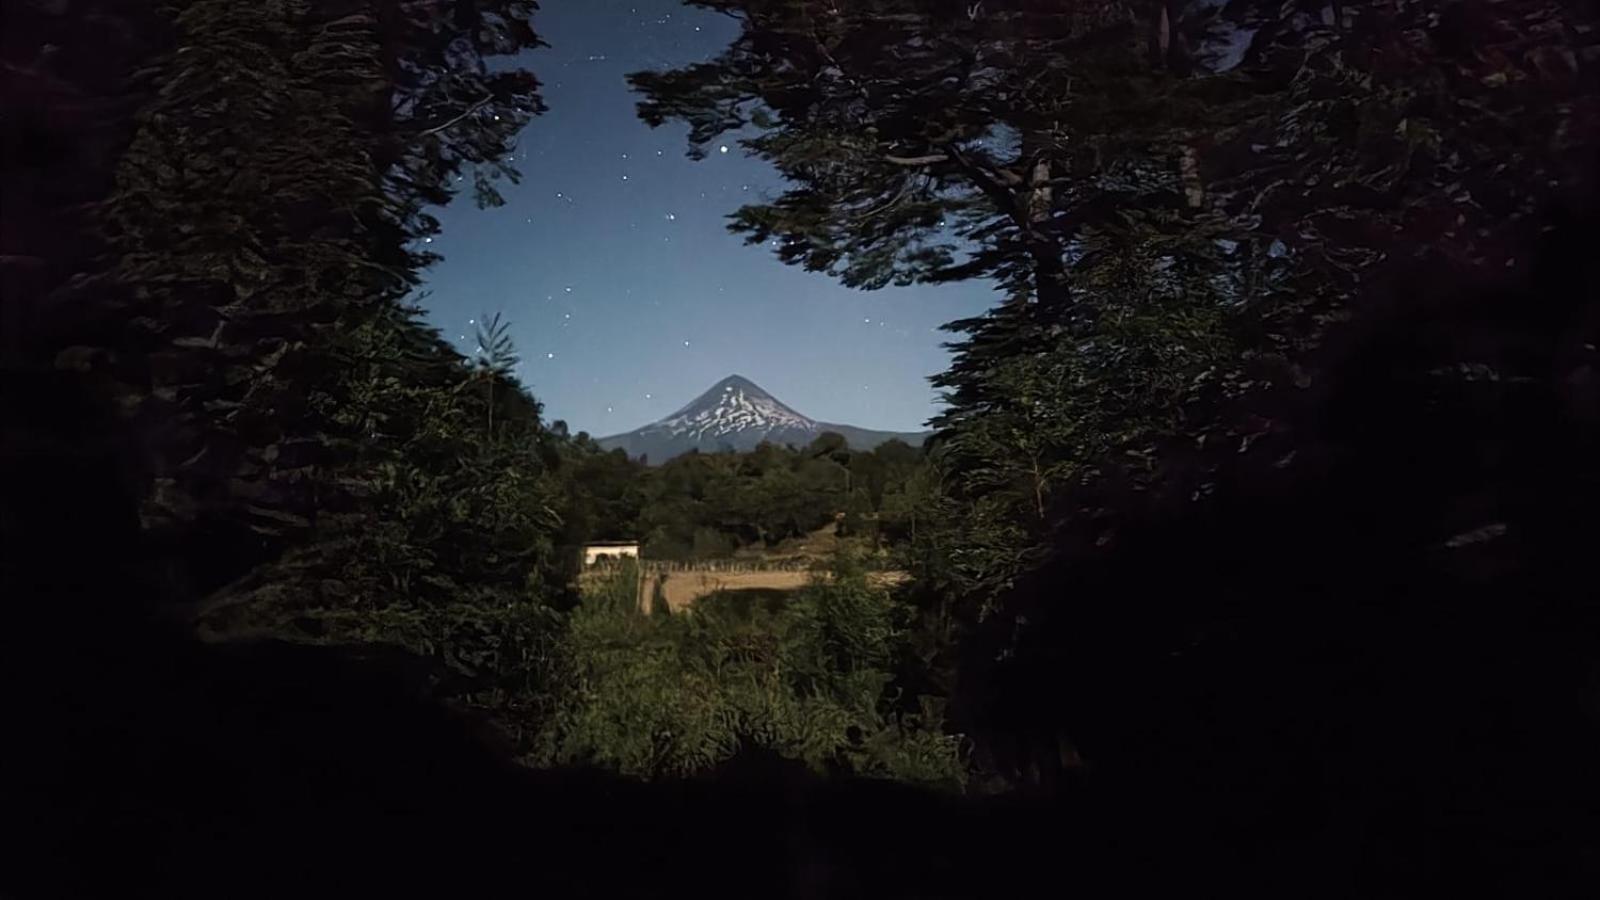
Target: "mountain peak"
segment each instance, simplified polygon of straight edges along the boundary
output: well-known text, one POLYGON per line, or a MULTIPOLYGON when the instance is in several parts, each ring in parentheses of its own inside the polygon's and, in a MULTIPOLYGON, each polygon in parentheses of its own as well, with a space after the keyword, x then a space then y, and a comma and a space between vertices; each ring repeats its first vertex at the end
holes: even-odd
POLYGON ((716 383, 709 392, 722 392, 743 390, 748 393, 768 398, 773 396, 749 379, 739 374, 731 374, 716 383))
POLYGON ((675 433, 694 432, 697 440, 705 435, 720 436, 731 432, 789 430, 815 431, 816 423, 783 404, 750 380, 735 374, 722 379, 686 406, 648 428, 664 427, 675 433))
POLYGON ((804 447, 825 431, 840 431, 859 449, 868 449, 892 437, 918 441, 920 436, 871 431, 815 421, 790 408, 744 376, 734 373, 716 382, 692 402, 667 417, 632 432, 599 439, 602 448, 624 448, 631 456, 646 455, 658 463, 691 449, 748 451, 763 442, 804 447))

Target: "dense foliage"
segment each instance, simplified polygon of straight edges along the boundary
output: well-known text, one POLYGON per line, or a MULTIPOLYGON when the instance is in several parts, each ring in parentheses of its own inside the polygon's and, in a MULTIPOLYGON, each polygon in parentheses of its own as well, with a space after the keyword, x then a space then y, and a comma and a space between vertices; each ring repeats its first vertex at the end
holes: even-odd
MULTIPOLYGON (((571 670, 585 655, 589 605, 577 608, 577 545, 596 538, 645 536, 650 554, 667 558, 722 557, 744 547, 766 548, 829 526, 850 536, 875 536, 878 509, 920 461, 904 444, 853 454, 832 434, 808 448, 688 457, 652 470, 542 422, 540 405, 512 377, 517 355, 498 316, 485 317, 476 358, 464 359, 421 320, 415 293, 437 223, 426 211, 469 183, 479 204, 498 203, 492 180, 519 177, 508 165, 514 136, 542 108, 530 73, 490 62, 538 45, 524 0, 455 4, 238 4, 227 0, 197 0, 168 6, 131 45, 143 89, 130 127, 107 193, 90 213, 102 240, 90 252, 64 247, 53 264, 87 271, 37 298, 43 335, 22 363, 74 371, 117 408, 120 418, 95 427, 134 435, 142 455, 126 461, 141 492, 141 552, 170 610, 213 640, 267 637, 320 644, 397 647, 429 662, 431 692, 486 715, 529 754, 571 670)), ((855 713, 877 736, 875 696, 855 713)), ((621 765, 621 744, 595 751, 621 765)), ((799 728, 778 716, 760 727, 799 728)))
MULTIPOLYGON (((1590 196, 1600 103, 1594 11, 1545 0, 1349 3, 1211 2, 812 2, 808 0, 702 0, 742 21, 741 36, 718 58, 672 71, 632 75, 645 121, 687 123, 691 155, 731 135, 789 179, 783 194, 732 213, 729 229, 776 248, 778 258, 864 288, 989 277, 1006 298, 986 315, 953 324, 955 364, 935 380, 950 399, 933 446, 934 482, 912 550, 931 682, 950 685, 960 645, 969 682, 989 684, 967 722, 988 718, 995 696, 1027 696, 1026 682, 1072 672, 1052 646, 1117 606, 1091 591, 1054 592, 1089 571, 1087 560, 1124 553, 1119 534, 1150 520, 1228 507, 1225 472, 1247 469, 1305 485, 1323 475, 1318 423, 1335 414, 1333 372, 1348 373, 1352 342, 1427 326, 1448 334, 1452 301, 1519 284, 1551 211, 1590 196), (1027 675, 998 684, 994 660, 1011 660, 1042 616, 1052 616, 1027 675)), ((1429 397, 1479 392, 1457 412, 1491 422, 1508 401, 1487 386, 1510 376, 1562 391, 1548 371, 1582 369, 1576 356, 1533 365, 1518 350, 1553 340, 1525 321, 1501 335, 1416 351, 1428 370, 1384 369, 1396 383, 1363 402, 1409 395, 1420 378, 1429 397)), ((1152 600, 1174 632, 1146 631, 1149 642, 1179 656, 1242 614, 1222 598, 1177 613, 1152 600)), ((1045 757, 1076 760, 1072 743, 1093 727, 1086 717, 1037 736, 1045 757)), ((1564 347, 1582 344, 1582 327, 1552 299, 1547 323, 1564 347)), ((1033 741, 1026 704, 993 731, 997 741, 1033 741)), ((1472 509, 1469 467, 1442 506, 1472 509)), ((1438 541, 1466 523, 1429 520, 1438 541)), ((1369 446, 1340 458, 1375 465, 1369 446)))
POLYGON ((825 433, 804 448, 765 444, 750 452, 687 453, 656 467, 629 460, 621 450, 601 451, 586 434, 580 434, 565 448, 563 478, 568 488, 565 539, 574 545, 593 540, 639 539, 647 558, 677 560, 722 558, 743 551, 773 551, 786 541, 801 538, 837 523, 834 531, 887 549, 906 540, 909 513, 903 500, 908 480, 924 465, 921 452, 894 440, 869 451, 852 451, 838 434, 825 433))
POLYGON ((931 706, 909 714, 894 708, 892 684, 909 612, 884 590, 870 587, 861 569, 843 559, 831 573, 792 595, 733 592, 702 599, 688 614, 646 613, 637 602, 638 570, 630 563, 593 587, 573 613, 563 648, 558 707, 533 760, 546 765, 596 764, 641 776, 688 775, 709 770, 747 747, 770 750, 816 768, 959 788, 965 776, 955 739, 941 733, 942 717, 931 706))
MULTIPOLYGON (((1036 2, 1032 0, 698 0, 743 21, 741 36, 722 56, 675 71, 636 74, 645 121, 687 123, 692 154, 727 131, 789 179, 781 197, 734 212, 730 226, 788 261, 862 287, 988 277, 1003 298, 988 314, 953 324, 955 363, 936 380, 950 401, 928 455, 893 441, 864 454, 827 435, 809 447, 688 455, 649 469, 553 423, 511 374, 515 354, 497 317, 487 320, 476 359, 464 359, 422 323, 415 303, 435 206, 471 179, 477 201, 494 204, 514 137, 541 108, 533 76, 495 59, 537 46, 526 0, 458 2, 181 0, 150 10, 106 0, 86 22, 129 35, 92 66, 57 4, 30 3, 21 24, 67 48, 8 67, 81 102, 58 126, 35 110, 27 133, 94 148, 50 173, 73 186, 6 201, 7 241, 34 212, 46 221, 22 255, 5 254, 6 291, 21 286, 33 341, 6 340, 9 371, 71 377, 105 414, 4 446, 119 448, 138 504, 135 546, 114 551, 132 586, 95 607, 18 603, 70 644, 74 622, 147 597, 206 638, 394 648, 427 671, 425 693, 484 716, 536 766, 592 764, 648 778, 702 773, 752 745, 824 770, 956 787, 975 769, 1046 790, 1085 764, 1139 814, 1161 819, 1174 795, 1196 796, 1199 828, 1226 814, 1278 834, 1284 806, 1303 803, 1304 847, 1341 833, 1404 827, 1356 803, 1408 778, 1442 820, 1497 797, 1486 780, 1558 797, 1537 760, 1587 745, 1596 628, 1585 565, 1594 544, 1597 332, 1593 270, 1557 213, 1592 196, 1600 30, 1592 9, 1543 0, 1036 2), (681 560, 776 552, 829 526, 915 576, 901 592, 879 590, 849 563, 787 598, 717 596, 685 616, 643 612, 631 570, 578 591, 578 544, 638 536, 650 557, 681 560)), ((35 485, 28 517, 5 511, 7 542, 71 518, 35 485)), ((1482 845, 1529 846, 1526 833, 1471 834, 1482 845)))
MULTIPOLYGON (((532 75, 488 62, 536 45, 526 0, 449 4, 375 2, 256 4, 194 0, 137 19, 145 50, 138 63, 139 102, 108 193, 92 209, 98 259, 80 260, 81 274, 36 297, 38 337, 11 366, 73 371, 115 407, 119 418, 90 427, 133 435, 139 455, 122 461, 140 486, 143 570, 171 609, 215 638, 268 635, 320 642, 397 644, 434 661, 437 689, 520 724, 555 625, 549 606, 572 591, 558 542, 558 456, 535 402, 509 377, 509 346, 488 334, 482 359, 466 361, 424 324, 410 298, 431 255, 422 246, 438 226, 425 207, 446 201, 471 176, 479 203, 497 202, 492 180, 517 175, 505 165, 515 135, 541 108, 532 75)), ((79 57, 72 33, 63 32, 68 61, 79 57)), ((56 10, 63 23, 88 13, 56 10)))

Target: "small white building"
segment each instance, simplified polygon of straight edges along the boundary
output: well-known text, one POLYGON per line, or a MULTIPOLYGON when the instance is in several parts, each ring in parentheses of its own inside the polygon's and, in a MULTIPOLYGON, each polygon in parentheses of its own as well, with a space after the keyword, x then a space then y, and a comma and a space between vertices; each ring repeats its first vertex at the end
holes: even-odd
POLYGON ((605 562, 612 562, 625 558, 632 558, 637 559, 639 555, 639 543, 635 541, 609 541, 591 543, 584 545, 584 566, 591 566, 605 562))

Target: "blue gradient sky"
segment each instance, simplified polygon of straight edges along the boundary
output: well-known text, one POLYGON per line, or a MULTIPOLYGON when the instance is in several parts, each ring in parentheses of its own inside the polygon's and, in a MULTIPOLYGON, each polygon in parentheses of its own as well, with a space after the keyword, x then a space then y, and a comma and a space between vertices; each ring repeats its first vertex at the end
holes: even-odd
POLYGON ((473 350, 473 321, 498 311, 508 318, 523 361, 518 375, 546 405, 546 416, 600 436, 626 431, 667 415, 728 374, 743 374, 795 409, 812 418, 873 428, 915 430, 936 411, 937 396, 926 379, 948 365, 939 325, 983 310, 996 298, 987 283, 861 292, 778 262, 769 248, 748 246, 725 230, 725 216, 742 204, 774 192, 781 182, 769 166, 744 156, 736 143, 698 163, 685 157, 684 128, 672 124, 653 131, 637 119, 624 74, 642 69, 671 67, 712 57, 738 32, 735 20, 662 0, 548 0, 534 24, 550 47, 530 54, 524 63, 540 77, 549 111, 525 129, 517 153, 523 184, 502 186, 506 206, 479 211, 466 195, 438 214, 445 230, 429 247, 445 257, 426 277, 428 318, 465 352, 473 350))

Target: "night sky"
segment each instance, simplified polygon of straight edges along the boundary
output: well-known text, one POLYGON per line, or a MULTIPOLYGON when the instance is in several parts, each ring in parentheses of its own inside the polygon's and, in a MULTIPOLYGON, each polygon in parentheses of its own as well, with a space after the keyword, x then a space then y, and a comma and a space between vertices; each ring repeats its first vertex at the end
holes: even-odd
POLYGON ((939 325, 986 309, 995 296, 987 283, 865 291, 846 289, 827 276, 783 265, 768 248, 752 247, 725 230, 725 217, 741 204, 774 193, 782 180, 765 163, 746 157, 732 140, 698 163, 686 157, 685 129, 676 123, 652 130, 639 120, 624 74, 713 58, 737 34, 738 23, 726 16, 687 8, 669 0, 548 0, 534 25, 551 47, 529 54, 524 63, 540 77, 549 110, 524 130, 516 157, 524 182, 502 185, 506 206, 479 211, 468 192, 438 214, 444 230, 428 247, 445 256, 426 276, 428 316, 466 354, 474 349, 474 323, 484 313, 505 315, 523 361, 518 376, 546 406, 546 417, 599 436, 626 431, 668 415, 729 373, 746 376, 801 413, 816 419, 881 429, 916 430, 936 411, 937 395, 926 379, 948 365, 939 325))

